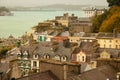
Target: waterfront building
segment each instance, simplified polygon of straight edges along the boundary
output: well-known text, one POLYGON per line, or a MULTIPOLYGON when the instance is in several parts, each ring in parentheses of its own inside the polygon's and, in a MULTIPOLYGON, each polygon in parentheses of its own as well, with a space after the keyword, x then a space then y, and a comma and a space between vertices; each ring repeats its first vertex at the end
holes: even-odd
POLYGON ((70 22, 77 19, 78 17, 73 14, 72 14, 70 17, 68 13, 64 13, 66 14, 63 14, 63 16, 56 16, 55 19, 58 23, 62 24, 62 26, 69 27, 69 22, 70 22))
POLYGON ((97 9, 94 8, 90 9, 85 9, 83 10, 85 15, 85 17, 94 17, 92 16, 103 14, 105 9, 97 9))

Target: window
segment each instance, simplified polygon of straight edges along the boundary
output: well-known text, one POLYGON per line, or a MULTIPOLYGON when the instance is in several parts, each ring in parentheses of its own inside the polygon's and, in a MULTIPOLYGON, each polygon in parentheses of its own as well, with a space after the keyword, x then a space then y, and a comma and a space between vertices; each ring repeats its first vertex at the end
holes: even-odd
POLYGON ((118 45, 116 45, 116 49, 118 49, 118 45))
POLYGON ((33 61, 33 67, 36 67, 37 66, 37 62, 35 61, 33 61))
POLYGON ((23 62, 21 62, 20 65, 23 66, 23 62))
POLYGON ((104 42, 106 42, 105 39, 104 42))
POLYGON ((46 59, 50 59, 50 56, 48 55, 46 55, 46 59))
POLYGON ((120 51, 118 54, 118 58, 120 58, 120 51))
POLYGON ((106 48, 106 45, 104 43, 104 48, 106 48))
POLYGON ((66 57, 64 55, 62 58, 62 61, 66 61, 66 57))
POLYGON ((78 60, 80 63, 80 55, 78 55, 78 60))
POLYGON ((113 41, 109 40, 110 43, 113 41))
POLYGON ((109 45, 109 48, 111 48, 111 45, 109 45))
POLYGON ((38 55, 34 55, 35 60, 37 57, 38 59, 38 55))
POLYGON ((86 61, 84 59, 84 56, 82 56, 82 61, 86 61))

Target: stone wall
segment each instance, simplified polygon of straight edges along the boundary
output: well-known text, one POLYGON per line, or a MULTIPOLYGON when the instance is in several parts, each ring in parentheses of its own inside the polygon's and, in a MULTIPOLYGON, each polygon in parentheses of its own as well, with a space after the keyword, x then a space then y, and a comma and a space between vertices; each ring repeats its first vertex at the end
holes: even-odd
POLYGON ((78 64, 75 65, 75 64, 62 63, 58 62, 45 61, 41 60, 43 61, 40 61, 40 72, 44 72, 45 71, 50 70, 61 80, 67 80, 67 72, 73 71, 77 73, 80 73, 80 65, 78 64))

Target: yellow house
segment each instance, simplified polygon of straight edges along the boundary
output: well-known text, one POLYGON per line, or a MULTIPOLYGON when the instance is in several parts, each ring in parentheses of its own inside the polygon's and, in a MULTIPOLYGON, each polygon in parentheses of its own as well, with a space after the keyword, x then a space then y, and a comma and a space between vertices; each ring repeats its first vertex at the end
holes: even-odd
POLYGON ((113 38, 113 34, 111 33, 99 33, 97 37, 98 44, 100 45, 100 48, 114 48, 113 42, 114 44, 113 38))
POLYGON ((79 53, 78 52, 76 56, 77 58, 76 57, 77 62, 86 62, 86 56, 85 52, 81 51, 79 53))
POLYGON ((100 48, 109 48, 116 49, 120 49, 120 39, 119 35, 115 37, 114 38, 114 34, 112 33, 99 33, 97 37, 97 40, 100 45, 100 48))
POLYGON ((118 49, 120 49, 120 38, 113 38, 113 48, 118 49))
POLYGON ((100 53, 100 58, 103 59, 110 59, 110 55, 111 56, 105 49, 104 51, 100 53))

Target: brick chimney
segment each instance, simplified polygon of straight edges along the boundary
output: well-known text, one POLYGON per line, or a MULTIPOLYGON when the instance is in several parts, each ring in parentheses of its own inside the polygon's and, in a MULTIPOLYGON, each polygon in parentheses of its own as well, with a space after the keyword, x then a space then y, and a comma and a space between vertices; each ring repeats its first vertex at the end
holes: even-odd
POLYGON ((114 38, 117 37, 117 31, 116 27, 113 31, 113 36, 114 38))

